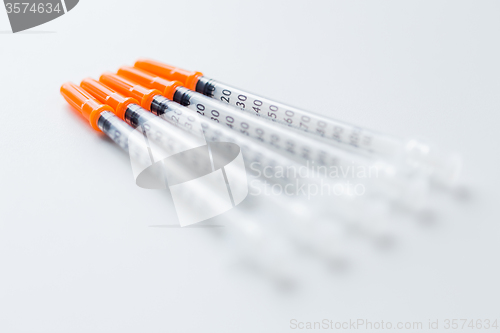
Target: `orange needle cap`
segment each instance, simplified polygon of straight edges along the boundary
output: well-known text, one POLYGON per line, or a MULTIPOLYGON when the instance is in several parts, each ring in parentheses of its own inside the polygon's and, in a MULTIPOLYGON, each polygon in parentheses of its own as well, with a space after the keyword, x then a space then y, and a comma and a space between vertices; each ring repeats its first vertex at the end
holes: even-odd
POLYGON ((162 78, 153 74, 137 68, 126 66, 119 68, 118 75, 119 75, 146 87, 160 90, 164 96, 171 100, 172 100, 177 87, 182 86, 181 82, 177 81, 170 81, 162 78))
POLYGON ((139 68, 159 76, 168 80, 175 80, 179 81, 187 88, 194 91, 199 78, 203 76, 202 72, 197 72, 189 71, 182 69, 156 61, 152 60, 144 59, 140 59, 133 65, 137 68, 139 68))
POLYGON ((149 110, 154 97, 161 94, 160 90, 154 89, 149 89, 115 74, 107 72, 102 75, 99 80, 103 83, 109 87, 126 96, 134 98, 139 101, 142 107, 149 110))
POLYGON ((92 127, 96 130, 100 132, 101 131, 98 126, 97 123, 101 113, 104 111, 108 111, 113 112, 113 110, 110 106, 102 104, 91 95, 80 87, 70 82, 67 82, 61 86, 60 92, 69 104, 79 111, 90 123, 92 127))
POLYGON ((90 78, 86 78, 81 83, 81 87, 91 94, 101 102, 106 104, 110 106, 114 109, 114 113, 121 119, 125 119, 125 112, 129 104, 139 104, 139 102, 133 98, 129 97, 125 97, 98 81, 90 78))

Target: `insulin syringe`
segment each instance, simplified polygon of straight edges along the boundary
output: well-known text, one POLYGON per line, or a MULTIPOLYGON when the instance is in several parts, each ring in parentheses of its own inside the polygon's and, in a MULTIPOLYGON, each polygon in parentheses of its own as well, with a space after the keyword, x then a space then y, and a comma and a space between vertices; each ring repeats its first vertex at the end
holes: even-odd
MULTIPOLYGON (((121 101, 115 105, 118 109, 114 109, 108 105, 102 104, 87 91, 72 83, 65 83, 61 88, 61 93, 68 103, 81 113, 90 123, 95 130, 103 132, 127 153, 136 155, 137 151, 147 151, 147 144, 144 136, 115 115, 125 108, 136 105, 137 101, 129 98, 124 105, 121 101)), ((238 236, 240 251, 253 253, 253 250, 259 249, 263 254, 252 256, 258 264, 278 275, 286 273, 287 268, 277 270, 273 267, 287 257, 293 256, 295 250, 289 240, 278 234, 271 234, 247 214, 235 210, 233 218, 237 219, 238 223, 230 223, 234 235, 238 236), (276 251, 276 247, 272 242, 279 242, 284 245, 286 250, 276 251)), ((212 189, 201 185, 197 190, 199 195, 195 196, 200 200, 192 203, 194 207, 208 200, 211 205, 218 205, 223 199, 213 193, 212 189)), ((145 164, 152 164, 153 160, 148 162, 149 156, 146 154, 140 157, 145 164)), ((182 173, 186 168, 179 168, 174 172, 182 173)), ((117 102, 116 99, 109 102, 117 102)))
MULTIPOLYGON (((146 88, 113 73, 105 73, 100 77, 99 82, 89 79, 83 81, 82 86, 102 102, 114 104, 109 98, 114 97, 125 101, 126 97, 137 100, 141 108, 135 108, 125 113, 125 120, 133 126, 138 126, 127 119, 135 119, 140 116, 150 119, 155 115, 156 123, 161 123, 162 127, 155 126, 159 131, 167 132, 173 129, 187 131, 189 135, 204 139, 208 142, 230 142, 235 143, 244 150, 244 157, 248 165, 252 165, 257 169, 269 168, 278 165, 294 165, 294 161, 279 154, 271 147, 263 146, 247 137, 232 131, 223 126, 217 127, 219 125, 201 117, 195 112, 165 97, 173 94, 171 88, 180 85, 176 82, 171 82, 163 87, 162 91, 146 88)), ((290 180, 283 177, 275 181, 289 182, 290 180)))
POLYGON ((157 162, 155 156, 161 156, 165 158, 194 147, 201 146, 203 142, 192 136, 186 136, 183 130, 174 128, 165 132, 164 126, 168 124, 148 112, 142 110, 134 98, 126 98, 117 94, 107 96, 105 105, 92 94, 97 92, 91 88, 97 82, 91 79, 86 79, 82 83, 87 89, 78 86, 71 83, 65 83, 61 88, 61 93, 68 103, 76 109, 87 119, 95 130, 103 132, 134 159, 138 166, 148 167, 157 162), (157 154, 152 154, 145 138, 156 140, 162 151, 157 154), (136 130, 137 127, 142 127, 141 131, 136 130))
MULTIPOLYGON (((163 131, 159 133, 151 133, 145 136, 119 118, 125 116, 134 127, 141 123, 145 129, 150 124, 149 120, 157 120, 159 125, 164 121, 143 110, 141 111, 137 101, 131 98, 125 98, 115 93, 107 94, 107 91, 94 80, 87 79, 81 84, 114 106, 103 105, 85 90, 71 83, 64 84, 61 88, 61 92, 69 104, 81 112, 84 117, 88 119, 94 129, 102 131, 127 153, 141 160, 141 164, 150 165, 156 161, 147 153, 149 146, 146 142, 145 137, 155 140, 170 134, 170 139, 164 147, 172 155, 178 151, 193 145, 191 136, 185 132, 172 126, 166 126, 167 131, 163 131), (137 155, 142 152, 147 152, 139 156, 137 155)), ((273 245, 261 239, 261 235, 269 234, 264 230, 257 232, 263 226, 254 222, 250 216, 241 212, 236 212, 237 223, 232 225, 233 229, 236 228, 250 243, 255 244, 260 248, 269 246, 268 251, 265 251, 265 257, 269 259, 277 254, 273 253, 273 245)), ((208 188, 202 186, 196 189, 200 193, 196 197, 209 202, 210 205, 218 205, 221 199, 208 188)), ((186 178, 181 174, 186 171, 185 165, 183 164, 174 170, 178 178, 186 178)), ((191 200, 194 209, 199 208, 200 200, 194 202, 190 192, 185 194, 190 196, 186 199, 191 200)), ((275 235, 274 241, 283 237, 275 235)))
MULTIPOLYGON (((238 143, 244 151, 247 163, 259 161, 258 166, 261 170, 271 165, 289 165, 294 166, 294 161, 277 154, 270 148, 259 145, 247 137, 232 131, 222 126, 200 117, 194 112, 160 95, 159 91, 138 86, 116 75, 108 73, 101 76, 100 82, 92 79, 86 79, 82 81, 81 86, 101 102, 109 105, 114 109, 116 114, 134 128, 140 128, 145 129, 148 138, 157 142, 161 147, 167 151, 169 156, 187 148, 193 148, 205 144, 205 140, 200 140, 199 133, 196 129, 196 125, 205 131, 205 136, 212 135, 218 135, 218 140, 238 143), (156 109, 156 114, 162 116, 169 114, 183 119, 191 113, 193 118, 206 121, 200 123, 190 122, 189 131, 186 131, 186 122, 181 129, 168 122, 171 118, 165 118, 157 117, 147 110, 159 104, 164 105, 167 109, 156 109), (124 92, 128 97, 123 96, 120 92, 124 92), (218 130, 221 134, 215 134, 218 130), (145 105, 147 109, 140 106, 145 105)), ((366 234, 371 237, 378 237, 385 230, 380 230, 376 221, 388 217, 373 215, 370 221, 353 221, 352 212, 364 207, 364 211, 371 208, 367 205, 370 195, 353 198, 346 194, 345 196, 325 197, 326 201, 320 202, 321 206, 316 205, 310 212, 328 211, 347 228, 354 223, 365 230, 366 234)), ((285 213, 290 203, 299 199, 292 196, 285 202, 273 196, 269 200, 274 203, 276 207, 281 207, 280 212, 285 213)), ((312 226, 320 222, 315 222, 313 216, 309 215, 305 218, 312 226)), ((278 178, 273 181, 286 183, 290 185, 290 179, 278 178)), ((177 173, 185 172, 184 165, 180 164, 177 173)), ((216 152, 212 149, 212 159, 217 160, 216 152)), ((314 181, 314 179, 303 179, 303 181, 314 181)), ((242 186, 247 186, 245 180, 237 180, 245 182, 242 186)), ((211 140, 207 140, 212 144, 216 143, 211 140)), ((198 162, 194 165, 201 166, 198 162)))
POLYGON ((174 67, 157 61, 142 59, 135 63, 135 67, 142 69, 166 79, 180 81, 187 88, 241 109, 325 139, 334 144, 361 153, 377 155, 392 161, 402 161, 414 167, 422 169, 431 176, 432 180, 441 185, 449 186, 453 185, 457 178, 461 167, 461 162, 459 156, 443 154, 423 143, 416 140, 405 140, 366 129, 277 102, 228 85, 206 77, 202 73, 189 71, 174 67))
POLYGON ((314 162, 318 165, 333 166, 343 170, 355 167, 366 168, 376 167, 379 180, 401 183, 417 181, 421 183, 424 178, 425 174, 420 174, 413 169, 409 168, 405 165, 393 165, 379 159, 352 153, 338 148, 297 131, 291 131, 283 126, 277 126, 272 122, 261 117, 256 117, 229 105, 220 102, 181 86, 175 85, 170 81, 161 78, 145 71, 131 67, 123 67, 119 69, 118 74, 146 87, 165 91, 165 95, 171 94, 174 89, 172 100, 195 111, 210 120, 225 125, 235 131, 250 137, 277 149, 283 153, 303 162, 314 162))
MULTIPOLYGON (((104 73, 99 80, 112 89, 126 96, 132 97, 140 101, 143 108, 173 124, 177 125, 195 135, 199 135, 198 129, 202 129, 207 142, 232 142, 242 147, 247 167, 251 173, 257 169, 268 174, 278 174, 280 170, 276 172, 270 171, 275 168, 299 170, 309 165, 302 160, 298 161, 294 159, 292 154, 285 151, 280 151, 269 145, 262 145, 260 141, 236 131, 202 116, 194 110, 185 107, 162 96, 159 90, 146 88, 134 81, 112 73, 104 73)), ((419 189, 415 190, 406 184, 400 184, 389 182, 385 179, 376 179, 357 179, 353 181, 366 183, 367 194, 357 198, 356 202, 367 201, 371 194, 385 197, 416 208, 421 206, 423 192, 419 189)), ((316 172, 316 177, 309 172, 306 179, 288 179, 289 173, 285 172, 274 181, 289 183, 296 183, 299 188, 298 182, 304 181, 316 183, 327 182, 331 185, 344 187, 346 179, 335 179, 324 174, 320 175, 316 172)), ((173 95, 172 87, 178 87, 176 83, 157 78, 155 87, 160 89, 165 96, 173 95)), ((337 213, 348 212, 351 204, 346 204, 340 196, 327 203, 334 206, 337 213)))

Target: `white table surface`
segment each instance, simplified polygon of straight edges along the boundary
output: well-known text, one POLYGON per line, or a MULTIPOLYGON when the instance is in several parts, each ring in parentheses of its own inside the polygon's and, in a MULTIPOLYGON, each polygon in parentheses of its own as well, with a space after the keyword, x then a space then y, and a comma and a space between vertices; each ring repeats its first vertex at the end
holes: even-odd
POLYGON ((84 0, 65 16, 23 33, 11 34, 6 12, 0 9, 0 99, 1 105, 0 159, 0 332, 290 332, 290 320, 307 321, 365 319, 376 321, 420 321, 454 319, 499 319, 500 273, 499 155, 500 87, 500 3, 496 1, 246 1, 108 1, 84 0), (461 182, 468 190, 468 200, 441 198, 434 204, 444 212, 432 227, 415 227, 396 250, 374 254, 343 276, 320 274, 294 293, 283 295, 260 277, 241 270, 227 247, 212 236, 210 228, 156 228, 151 225, 176 224, 175 211, 167 192, 141 189, 134 184, 127 156, 106 139, 96 133, 68 107, 58 91, 64 81, 76 82, 131 63, 140 57, 148 57, 202 72, 209 77, 329 116, 405 138, 422 137, 446 150, 459 152, 465 159, 461 182))

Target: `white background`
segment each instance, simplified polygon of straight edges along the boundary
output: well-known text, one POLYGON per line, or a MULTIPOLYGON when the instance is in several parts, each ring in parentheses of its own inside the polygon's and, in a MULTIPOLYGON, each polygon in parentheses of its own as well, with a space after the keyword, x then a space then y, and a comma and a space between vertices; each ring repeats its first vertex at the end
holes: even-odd
POLYGON ((69 14, 23 33, 11 34, 6 12, 0 9, 0 105, 1 109, 0 156, 0 332, 290 332, 290 320, 311 321, 365 318, 374 321, 423 321, 452 318, 500 319, 499 196, 500 46, 500 1, 257 1, 110 1, 82 0, 69 14), (416 227, 397 250, 376 254, 342 276, 319 274, 294 293, 282 294, 263 278, 241 270, 229 247, 213 236, 213 228, 160 228, 151 226, 178 223, 169 194, 135 187, 127 156, 72 111, 58 92, 61 84, 67 81, 78 83, 87 76, 96 78, 104 71, 132 63, 139 57, 153 58, 188 69, 203 71, 206 76, 320 113, 405 138, 422 137, 448 151, 460 152, 465 162, 461 181, 467 189, 467 200, 443 199, 435 204, 444 210, 432 227, 416 227))

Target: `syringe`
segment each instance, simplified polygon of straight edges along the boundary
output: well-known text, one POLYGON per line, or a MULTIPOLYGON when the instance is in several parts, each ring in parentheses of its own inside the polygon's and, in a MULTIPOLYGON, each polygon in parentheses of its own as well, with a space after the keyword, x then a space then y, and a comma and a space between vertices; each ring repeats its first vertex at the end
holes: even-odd
MULTIPOLYGON (((290 165, 295 163, 288 158, 276 153, 276 150, 271 147, 262 146, 248 137, 232 131, 223 126, 217 127, 217 124, 199 117, 197 113, 166 98, 156 89, 148 89, 111 73, 106 73, 101 76, 100 80, 104 85, 94 80, 83 80, 82 86, 96 96, 101 102, 116 105, 110 98, 125 100, 125 97, 118 97, 122 94, 140 101, 141 108, 135 107, 124 114, 124 119, 134 127, 138 126, 128 120, 142 117, 146 119, 153 119, 151 113, 160 117, 154 117, 157 124, 162 124, 161 128, 155 125, 157 129, 167 133, 171 126, 181 124, 181 128, 198 137, 205 139, 209 142, 232 142, 238 144, 245 152, 244 156, 248 166, 254 163, 255 169, 269 168, 274 165, 290 165)), ((288 182, 284 177, 275 181, 288 182)), ((178 83, 172 82, 172 87, 178 83)), ((170 87, 165 87, 166 91, 170 87)), ((164 94, 168 95, 168 91, 164 94)))
POLYGON ((276 126, 271 122, 261 117, 257 117, 193 91, 184 87, 173 85, 171 81, 166 80, 152 74, 136 68, 128 67, 119 68, 118 74, 146 87, 160 90, 170 94, 173 86, 175 86, 175 91, 173 95, 173 100, 218 123, 224 124, 233 130, 258 140, 271 146, 303 163, 316 163, 317 165, 330 166, 342 171, 355 169, 376 170, 377 175, 368 180, 378 183, 384 182, 401 189, 413 188, 416 181, 420 189, 427 176, 404 164, 395 166, 381 160, 349 152, 330 145, 322 141, 314 139, 298 131, 291 131, 283 126, 276 126))
MULTIPOLYGON (((173 100, 193 110, 214 122, 224 124, 232 130, 250 137, 278 150, 282 154, 308 165, 314 164, 328 167, 343 173, 347 170, 361 170, 361 176, 366 171, 362 181, 367 181, 381 186, 375 191, 389 193, 391 198, 413 205, 420 205, 420 201, 413 200, 415 196, 421 198, 427 187, 428 180, 425 173, 404 164, 395 166, 382 160, 357 154, 340 149, 322 141, 316 140, 302 132, 290 130, 283 126, 275 126, 272 122, 260 117, 256 117, 240 110, 183 87, 177 86, 173 95, 173 100), (403 192, 409 194, 404 197, 403 192)), ((118 74, 146 87, 161 90, 171 94, 172 82, 133 67, 121 67, 118 74)), ((359 182, 360 176, 354 176, 359 182)))
POLYGON ((60 91, 62 95, 68 103, 81 113, 90 123, 90 124, 96 131, 103 132, 119 146, 123 149, 128 152, 128 141, 127 139, 134 130, 114 114, 114 110, 108 105, 102 104, 87 92, 77 85, 68 82, 62 85, 60 91))
POLYGON ((460 173, 461 161, 457 155, 444 155, 425 144, 416 140, 406 141, 402 139, 363 128, 284 104, 228 85, 206 77, 200 72, 192 72, 156 61, 144 59, 140 59, 135 63, 135 67, 142 69, 166 79, 179 81, 192 90, 241 109, 325 139, 339 146, 355 151, 377 155, 392 161, 397 161, 401 160, 410 165, 424 170, 431 176, 433 181, 441 185, 452 186, 460 173))
MULTIPOLYGON (((244 152, 244 156, 249 172, 259 170, 270 175, 278 174, 279 170, 272 171, 273 167, 277 169, 289 168, 295 170, 303 169, 307 163, 301 163, 292 159, 292 155, 286 152, 279 153, 274 147, 263 145, 258 141, 211 120, 205 117, 199 117, 198 113, 169 100, 159 94, 159 90, 147 89, 137 83, 115 74, 105 73, 100 77, 100 81, 122 94, 142 101, 141 106, 168 121, 180 127, 197 135, 196 129, 202 127, 207 142, 233 142, 240 146, 244 152)), ((377 183, 378 179, 358 179, 354 181, 366 184, 366 193, 361 197, 345 199, 341 196, 330 199, 325 204, 331 207, 336 214, 344 217, 348 215, 352 216, 352 212, 359 211, 359 209, 351 209, 353 205, 363 206, 359 202, 366 202, 371 200, 371 195, 382 196, 401 202, 413 208, 419 208, 422 204, 422 192, 406 187, 388 186, 384 187, 377 183)), ((337 179, 326 177, 314 177, 311 172, 306 175, 307 179, 288 179, 286 171, 277 179, 272 180, 283 183, 283 186, 292 186, 288 183, 297 183, 296 187, 300 187, 304 182, 315 183, 321 187, 320 183, 327 183, 333 186, 344 186, 346 179, 337 179)), ((160 85, 165 80, 159 79, 156 84, 160 85)))
MULTIPOLYGON (((147 148, 145 137, 121 120, 113 112, 120 112, 123 107, 123 103, 116 104, 118 111, 107 105, 102 104, 86 91, 73 83, 65 83, 61 88, 61 93, 68 103, 80 112, 90 123, 95 130, 103 132, 127 153, 132 154, 132 147, 138 147, 147 148)), ((271 234, 247 214, 235 211, 238 223, 234 223, 230 225, 232 232, 239 237, 239 245, 244 255, 246 250, 252 254, 254 250, 260 249, 263 254, 251 256, 261 265, 279 276, 289 276, 288 271, 290 271, 291 259, 295 250, 289 240, 278 234, 271 234), (274 267, 288 257, 287 266, 277 270, 274 267), (274 242, 278 242, 285 247, 277 251, 274 242)), ((202 195, 197 197, 209 199, 211 204, 217 204, 221 199, 208 188, 201 187, 197 189, 202 195)), ((125 103, 131 105, 138 102, 129 98, 125 103)), ((185 168, 180 168, 175 171, 181 174, 185 168)), ((149 157, 145 154, 145 164, 149 157)))
MULTIPOLYGON (((149 132, 156 131, 147 136, 169 138, 186 142, 190 142, 190 136, 175 133, 178 129, 151 114, 137 105, 131 104, 135 99, 140 100, 142 105, 150 109, 160 104, 167 108, 156 108, 155 113, 176 124, 179 120, 183 124, 182 128, 197 136, 196 125, 195 120, 199 118, 196 113, 176 103, 169 101, 159 94, 157 90, 145 88, 116 75, 108 73, 101 76, 100 80, 103 84, 91 79, 83 80, 82 85, 86 90, 90 92, 102 102, 106 102, 117 110, 117 114, 122 115, 132 127, 148 127, 149 132), (155 117, 156 121, 151 126, 151 117, 155 117), (177 117, 177 121, 171 121, 172 117, 177 117), (129 95, 128 99, 119 93, 129 95), (133 101, 130 96, 136 97, 133 101), (134 122, 130 119, 139 119, 134 122), (149 119, 146 124, 145 119, 149 119)), ((276 154, 272 149, 258 144, 248 137, 232 131, 221 125, 201 118, 201 125, 209 142, 225 141, 237 143, 244 150, 247 163, 258 161, 261 168, 265 168, 271 165, 284 165, 295 166, 296 162, 276 154)), ((347 198, 337 197, 332 200, 325 201, 323 206, 311 211, 328 210, 341 219, 346 219, 346 215, 351 214, 354 206, 358 208, 363 206, 362 201, 368 200, 369 194, 365 197, 347 198)), ((381 230, 370 230, 370 224, 364 224, 363 229, 372 236, 379 237, 381 230)), ((278 201, 273 196, 270 200, 283 208, 280 212, 287 212, 287 207, 283 201, 278 201)), ((275 181, 289 182, 289 179, 282 178, 275 181)), ((287 204, 294 199, 289 197, 287 204)), ((353 223, 347 218, 348 225, 353 223)), ((376 215, 371 218, 376 219, 376 215)))
MULTIPOLYGON (((100 104, 79 87, 70 84, 70 90, 63 87, 62 92, 69 102, 76 107, 89 113, 95 112, 94 118, 99 116, 97 121, 104 132, 123 149, 130 154, 135 154, 135 151, 145 151, 146 138, 114 115, 106 112, 98 113, 101 109, 110 112, 111 108, 100 104)), ((249 253, 253 253, 260 249, 262 255, 255 258, 259 263, 264 265, 269 269, 274 270, 273 262, 281 262, 284 253, 280 250, 276 253, 276 243, 284 244, 288 243, 287 237, 283 238, 285 234, 302 240, 302 235, 294 232, 290 235, 292 225, 284 226, 288 229, 282 230, 282 235, 276 233, 271 237, 268 230, 252 219, 250 212, 243 213, 238 211, 232 218, 236 217, 237 223, 232 223, 231 227, 239 233, 252 249, 249 253)), ((98 91, 94 88, 100 88, 94 80, 86 79, 83 85, 114 106, 114 112, 123 116, 134 111, 126 111, 137 108, 137 101, 131 98, 125 98, 113 92, 104 94, 102 90, 98 91)), ((200 198, 204 198, 212 205, 217 205, 221 199, 207 188, 199 187, 200 198)), ((179 136, 170 135, 174 145, 184 145, 190 138, 183 132, 178 132, 179 136)), ((329 249, 322 246, 317 250, 335 258, 338 254, 338 248, 329 249)), ((293 198, 284 201, 288 204, 280 212, 280 216, 290 224, 294 224, 285 217, 288 211, 287 207, 293 203, 293 198)), ((183 174, 186 170, 182 166, 174 170, 178 178, 186 178, 183 174)), ((146 164, 155 163, 154 159, 149 160, 149 155, 145 153, 142 157, 146 164)), ((310 221, 311 214, 303 222, 308 221, 312 228, 318 224, 316 220, 310 221)), ((157 139, 157 133, 151 133, 147 138, 157 139)), ((177 132, 175 127, 169 127, 169 132, 177 132)), ((192 202, 195 207, 203 203, 199 202, 192 202)), ((136 119, 132 115, 128 114, 127 119, 136 119)), ((316 244, 312 242, 308 246, 315 248, 316 244)), ((290 248, 287 252, 294 251, 290 248)), ((159 121, 162 119, 154 117, 159 121)), ((179 150, 174 148, 173 152, 179 150)), ((307 243, 311 241, 306 238, 307 243)))

